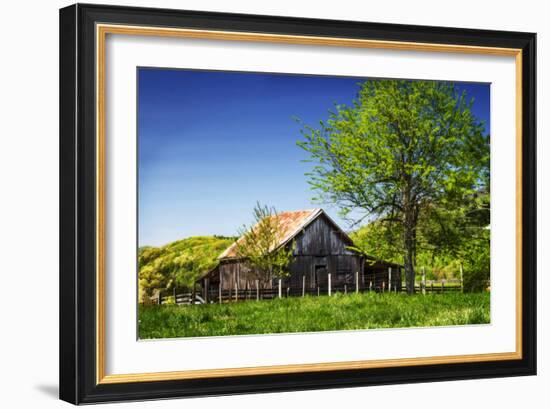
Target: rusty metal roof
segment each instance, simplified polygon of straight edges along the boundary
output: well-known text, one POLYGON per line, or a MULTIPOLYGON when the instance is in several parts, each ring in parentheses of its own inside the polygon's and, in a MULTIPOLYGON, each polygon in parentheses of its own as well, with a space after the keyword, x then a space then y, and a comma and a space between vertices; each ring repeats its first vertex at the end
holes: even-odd
MULTIPOLYGON (((294 238, 297 234, 320 214, 324 213, 322 209, 319 208, 315 209, 294 211, 289 211, 278 213, 277 216, 281 230, 281 236, 277 244, 274 249, 284 245, 294 238)), ((237 247, 236 243, 234 243, 224 251, 217 259, 237 258, 237 247)), ((243 238, 239 238, 238 242, 243 238)))

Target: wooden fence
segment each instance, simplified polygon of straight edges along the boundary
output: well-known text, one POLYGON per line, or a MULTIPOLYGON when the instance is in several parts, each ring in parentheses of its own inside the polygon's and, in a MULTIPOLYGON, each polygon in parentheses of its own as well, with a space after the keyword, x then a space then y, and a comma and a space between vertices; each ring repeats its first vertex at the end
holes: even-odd
MULTIPOLYGON (((282 285, 280 280, 273 288, 253 288, 243 289, 235 288, 228 290, 212 289, 208 291, 182 292, 177 290, 167 291, 160 291, 156 299, 158 304, 170 304, 187 305, 209 303, 221 303, 254 300, 268 300, 276 298, 314 296, 373 292, 380 293, 390 293, 407 292, 406 287, 403 283, 400 290, 397 286, 390 288, 385 281, 380 286, 374 286, 371 281, 368 286, 361 286, 357 281, 355 285, 344 284, 332 286, 330 278, 327 286, 313 288, 299 287, 286 287, 282 285)), ((415 292, 421 294, 439 294, 463 291, 460 282, 448 281, 432 281, 415 285, 415 292)))

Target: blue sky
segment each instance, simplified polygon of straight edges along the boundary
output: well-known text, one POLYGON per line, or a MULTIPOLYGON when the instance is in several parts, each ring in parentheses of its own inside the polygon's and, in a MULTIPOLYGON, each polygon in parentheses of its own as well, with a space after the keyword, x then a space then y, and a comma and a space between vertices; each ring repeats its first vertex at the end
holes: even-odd
MULTIPOLYGON (((312 165, 301 161, 307 158, 307 152, 296 146, 301 127, 293 118, 298 116, 305 124, 316 125, 328 116, 328 111, 337 103, 350 103, 356 95, 361 78, 274 74, 138 68, 138 173, 139 245, 162 245, 174 240, 197 235, 236 235, 239 227, 251 222, 251 213, 256 201, 273 206, 279 211, 305 209, 320 206, 311 202, 313 194, 304 175, 312 165)), ((489 84, 457 83, 458 87, 475 99, 473 110, 479 119, 485 121, 487 132, 489 128, 489 84)), ((347 224, 337 216, 337 209, 322 205, 324 209, 346 230, 347 224)))

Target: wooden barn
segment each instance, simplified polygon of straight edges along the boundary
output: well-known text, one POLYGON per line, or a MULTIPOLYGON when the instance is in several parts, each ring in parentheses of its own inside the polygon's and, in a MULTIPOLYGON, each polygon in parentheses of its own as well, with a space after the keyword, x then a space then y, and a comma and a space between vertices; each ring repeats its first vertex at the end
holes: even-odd
MULTIPOLYGON (((358 287, 362 290, 388 288, 390 276, 392 289, 401 290, 401 265, 376 260, 352 250, 353 240, 321 209, 280 212, 277 220, 279 220, 282 236, 276 249, 286 246, 293 246, 293 259, 289 266, 290 276, 282 280, 282 285, 287 291, 301 289, 305 289, 307 293, 326 292, 328 287, 329 273, 332 291, 353 291, 358 287)), ((201 286, 203 295, 209 299, 208 294, 216 294, 221 291, 246 290, 254 289, 258 285, 246 260, 238 258, 235 242, 218 257, 219 262, 216 267, 202 275, 198 280, 201 286)), ((273 288, 278 286, 278 279, 272 279, 263 288, 273 288)))

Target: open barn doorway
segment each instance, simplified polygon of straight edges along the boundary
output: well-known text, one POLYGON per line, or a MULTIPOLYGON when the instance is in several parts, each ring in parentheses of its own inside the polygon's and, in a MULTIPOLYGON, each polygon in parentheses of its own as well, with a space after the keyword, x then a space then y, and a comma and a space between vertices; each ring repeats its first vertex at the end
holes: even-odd
POLYGON ((320 264, 316 264, 315 267, 315 281, 316 287, 318 287, 322 289, 328 287, 328 270, 326 265, 320 264))

